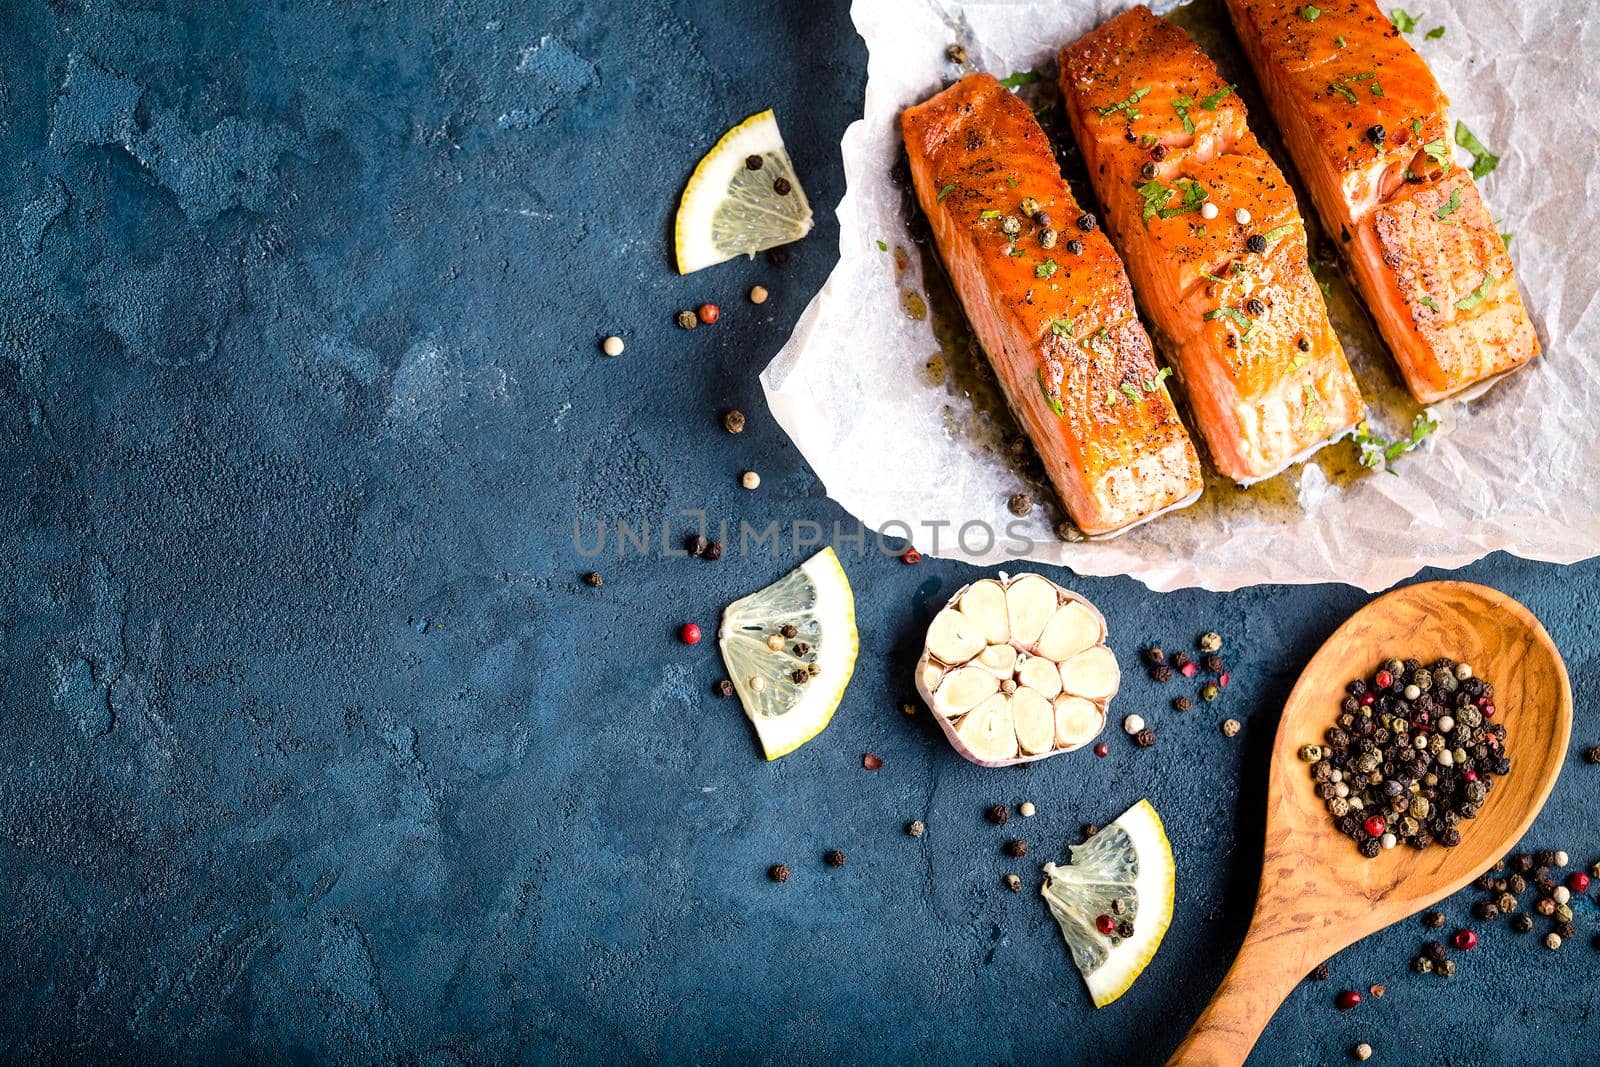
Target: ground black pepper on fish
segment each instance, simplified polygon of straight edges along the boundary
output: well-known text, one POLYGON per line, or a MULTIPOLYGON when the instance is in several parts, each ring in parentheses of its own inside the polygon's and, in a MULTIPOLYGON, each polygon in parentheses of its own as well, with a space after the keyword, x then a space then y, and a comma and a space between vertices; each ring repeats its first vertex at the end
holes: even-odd
POLYGON ((1385 661, 1370 678, 1351 681, 1334 725, 1325 734, 1326 745, 1307 744, 1299 752, 1309 765, 1316 789, 1340 832, 1352 838, 1363 855, 1372 858, 1402 842, 1421 850, 1436 842, 1450 848, 1460 843, 1462 822, 1476 817, 1498 777, 1510 771, 1503 726, 1491 721, 1496 713, 1493 685, 1474 676, 1471 667, 1443 657, 1425 666, 1415 659, 1385 661))

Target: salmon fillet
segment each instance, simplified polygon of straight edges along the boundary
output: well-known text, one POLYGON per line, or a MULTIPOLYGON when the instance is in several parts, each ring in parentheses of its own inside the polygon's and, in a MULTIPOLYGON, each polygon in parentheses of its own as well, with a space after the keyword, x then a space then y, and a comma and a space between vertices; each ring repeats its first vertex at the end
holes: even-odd
POLYGON ((1126 275, 1110 243, 1078 206, 1061 174, 1045 135, 1027 106, 987 74, 972 74, 901 116, 914 186, 950 278, 1013 410, 1041 457, 1045 470, 1075 523, 1090 537, 1111 534, 1197 499, 1203 484, 1196 452, 1176 412, 1147 335, 1137 318, 1126 275), (1031 218, 1021 207, 1025 199, 1038 202, 1031 218))
POLYGON ((1428 404, 1524 364, 1538 354, 1540 344, 1521 300, 1510 256, 1469 173, 1454 162, 1447 100, 1424 62, 1372 0, 1319 0, 1315 6, 1284 0, 1226 0, 1230 15, 1323 222, 1339 239, 1357 285, 1414 396, 1428 404))
POLYGON ((1309 267, 1305 227, 1289 184, 1248 128, 1243 104, 1203 51, 1179 28, 1141 5, 1104 24, 1060 53, 1061 92, 1116 248, 1122 254, 1142 305, 1179 377, 1196 423, 1218 471, 1244 485, 1269 477, 1352 429, 1361 420, 1364 404, 1309 267), (1202 217, 1207 202, 1218 208, 1215 218, 1202 217))

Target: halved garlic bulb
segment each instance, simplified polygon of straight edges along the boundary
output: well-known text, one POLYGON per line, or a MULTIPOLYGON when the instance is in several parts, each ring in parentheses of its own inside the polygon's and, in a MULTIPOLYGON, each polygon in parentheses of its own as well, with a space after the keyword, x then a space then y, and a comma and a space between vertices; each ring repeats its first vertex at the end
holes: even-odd
POLYGON ((1106 705, 1117 691, 1120 674, 1114 654, 1105 645, 1104 617, 1086 600, 1038 574, 980 580, 958 591, 931 622, 917 667, 917 687, 954 747, 971 761, 994 767, 1024 762, 1080 747, 1096 737, 1106 722, 1106 705))

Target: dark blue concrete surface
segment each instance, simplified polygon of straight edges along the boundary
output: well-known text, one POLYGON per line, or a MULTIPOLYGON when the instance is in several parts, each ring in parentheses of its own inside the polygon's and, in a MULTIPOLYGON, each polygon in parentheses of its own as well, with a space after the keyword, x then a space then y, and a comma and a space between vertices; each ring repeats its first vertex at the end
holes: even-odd
MULTIPOLYGON (((332 3, 24 2, 0 5, 0 883, 0 1061, 1147 1063, 1161 1060, 1200 1009, 1240 941, 1252 891, 1266 751, 1276 708, 1302 661, 1363 596, 1342 586, 1155 596, 1130 580, 1068 581, 1101 604, 1119 653, 1215 627, 1227 634, 1237 680, 1221 706, 1176 716, 1155 684, 1134 676, 1114 710, 1146 712, 1162 738, 1145 752, 1111 731, 1112 758, 1066 757, 1010 772, 982 771, 957 759, 928 721, 898 712, 929 609, 975 572, 845 553, 860 605, 862 660, 834 726, 795 756, 765 764, 735 704, 708 694, 721 669, 712 642, 686 649, 672 635, 685 618, 712 630, 722 605, 790 568, 800 554, 586 561, 573 549, 573 519, 657 521, 685 508, 752 523, 845 520, 764 412, 756 377, 834 261, 839 136, 859 110, 866 61, 843 4, 332 3), (1121 1002, 1094 1013, 1033 888, 1033 863, 1144 795, 1164 813, 1180 859, 1177 920, 1153 966, 1121 1002), (683 280, 669 268, 669 223, 683 177, 722 129, 774 104, 819 219, 787 267, 738 262, 683 280), (1034 800, 1030 862, 1006 861, 985 805, 1034 800), (672 312, 709 298, 726 309, 718 327, 676 331, 672 312), (751 415, 742 437, 723 434, 719 413, 734 404, 751 415), (595 340, 613 330, 628 338, 622 359, 600 357, 595 340), (1253 719, 1231 742, 1215 729, 1225 713, 1253 719), (762 873, 779 860, 796 872, 781 888, 762 873), (1018 896, 998 884, 1014 868, 1031 884, 1018 896), (741 299, 756 281, 773 292, 762 308, 741 299), (764 476, 756 494, 735 484, 745 467, 764 476)), ((1554 956, 1496 926, 1448 982, 1406 973, 1423 933, 1406 923, 1336 957, 1329 984, 1301 987, 1277 1016, 1254 1063, 1338 1062, 1363 1038, 1389 1063, 1568 1063, 1600 1047, 1592 1021, 1600 956, 1584 938, 1554 956), (1374 981, 1391 991, 1340 1017, 1332 993, 1374 981)), ((1597 565, 1559 569, 1497 556, 1462 573, 1524 598, 1568 655, 1579 703, 1577 745, 1595 743, 1597 565)), ((1533 838, 1586 860, 1600 855, 1592 808, 1600 775, 1575 752, 1533 838)))

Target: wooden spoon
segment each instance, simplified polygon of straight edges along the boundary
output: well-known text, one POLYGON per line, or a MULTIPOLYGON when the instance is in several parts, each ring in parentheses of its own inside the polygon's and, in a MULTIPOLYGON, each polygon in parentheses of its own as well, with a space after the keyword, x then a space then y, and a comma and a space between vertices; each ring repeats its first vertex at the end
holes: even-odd
POLYGON ((1489 868, 1521 839, 1549 796, 1564 761, 1572 720, 1572 697, 1563 659, 1539 621, 1521 604, 1491 587, 1444 580, 1408 586, 1374 600, 1346 621, 1311 659, 1288 699, 1272 752, 1261 885, 1252 921, 1235 964, 1169 1064, 1242 1064, 1279 1005, 1312 968, 1345 947, 1452 894, 1489 868), (1477 818, 1461 823, 1461 843, 1454 849, 1435 844, 1420 852, 1403 844, 1368 860, 1335 827, 1298 752, 1302 744, 1319 743, 1335 718, 1348 680, 1368 676, 1384 658, 1414 658, 1426 663, 1442 655, 1471 665, 1478 676, 1493 684, 1496 720, 1505 726, 1510 772, 1496 781, 1477 818))

